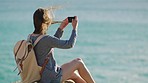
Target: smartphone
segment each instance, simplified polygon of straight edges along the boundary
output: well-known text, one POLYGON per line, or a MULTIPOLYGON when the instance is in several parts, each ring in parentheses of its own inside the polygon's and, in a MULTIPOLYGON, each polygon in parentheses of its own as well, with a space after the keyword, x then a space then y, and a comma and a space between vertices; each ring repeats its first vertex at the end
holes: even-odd
POLYGON ((73 18, 74 20, 75 18, 75 17, 68 17, 68 22, 71 23, 73 18))

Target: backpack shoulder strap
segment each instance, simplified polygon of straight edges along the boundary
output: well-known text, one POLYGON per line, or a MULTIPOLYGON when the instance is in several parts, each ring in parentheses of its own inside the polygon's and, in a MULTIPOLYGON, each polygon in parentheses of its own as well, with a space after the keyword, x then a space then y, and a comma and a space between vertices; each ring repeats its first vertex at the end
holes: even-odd
MULTIPOLYGON (((40 40, 41 39, 46 35, 39 35, 39 37, 37 38, 33 44, 34 47, 40 40)), ((29 34, 27 40, 28 41, 30 41, 30 38, 32 34, 29 34)), ((32 41, 31 40, 31 42, 32 42, 32 41)))
POLYGON ((35 41, 33 45, 35 46, 45 35, 40 35, 35 41))

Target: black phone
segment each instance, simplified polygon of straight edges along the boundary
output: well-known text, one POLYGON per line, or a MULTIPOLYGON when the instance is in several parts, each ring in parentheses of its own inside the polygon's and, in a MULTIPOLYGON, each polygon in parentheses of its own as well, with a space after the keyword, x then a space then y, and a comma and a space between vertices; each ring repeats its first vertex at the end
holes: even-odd
POLYGON ((75 17, 68 17, 68 22, 71 23, 73 18, 74 20, 75 18, 75 17))

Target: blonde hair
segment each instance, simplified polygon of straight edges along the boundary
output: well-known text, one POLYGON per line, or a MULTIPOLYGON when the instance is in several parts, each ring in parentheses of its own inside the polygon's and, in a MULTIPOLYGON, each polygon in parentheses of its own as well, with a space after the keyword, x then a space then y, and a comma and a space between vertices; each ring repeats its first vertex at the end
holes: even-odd
POLYGON ((38 9, 34 12, 33 17, 34 27, 35 29, 33 33, 36 34, 46 34, 47 29, 50 24, 51 26, 52 20, 52 18, 51 20, 48 14, 48 10, 46 9, 40 8, 38 9))

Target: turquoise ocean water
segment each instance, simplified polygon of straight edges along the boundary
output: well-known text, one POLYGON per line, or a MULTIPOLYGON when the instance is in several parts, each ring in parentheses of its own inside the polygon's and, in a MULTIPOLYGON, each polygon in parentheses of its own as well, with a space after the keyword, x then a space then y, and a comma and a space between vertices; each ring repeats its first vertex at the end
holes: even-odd
MULTIPOLYGON (((25 39, 29 33, 32 33, 33 29, 32 16, 33 12, 39 7, 47 7, 53 5, 59 5, 63 7, 63 8, 55 11, 55 20, 62 20, 68 16, 72 16, 76 15, 79 17, 79 21, 78 36, 76 44, 74 48, 67 50, 59 49, 55 49, 55 57, 59 65, 69 61, 75 58, 80 57, 83 59, 91 73, 97 83, 148 83, 148 0, 0 0, 0 83, 11 83, 20 79, 17 75, 17 71, 13 72, 16 66, 14 61, 13 48, 16 42, 21 39, 25 39)), ((72 28, 70 24, 66 29, 62 39, 69 39, 72 28)), ((53 35, 60 24, 56 25, 52 25, 48 30, 48 34, 53 35)))

